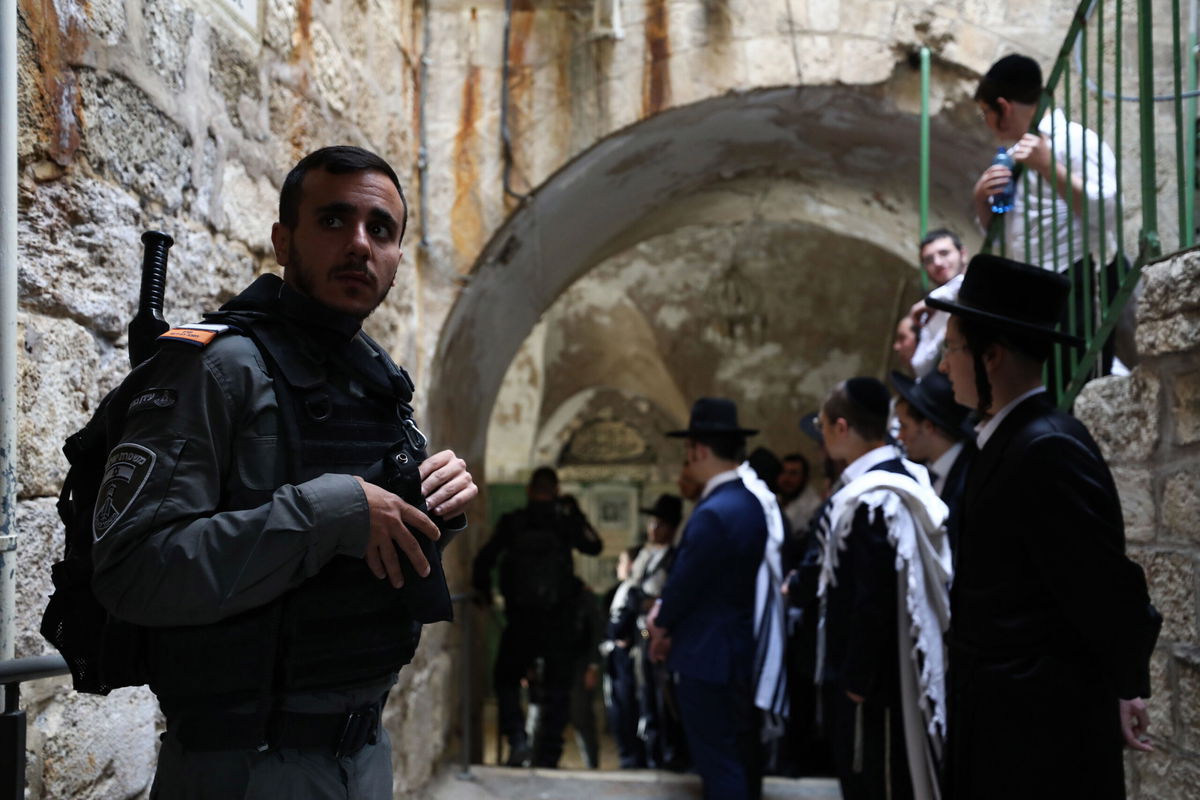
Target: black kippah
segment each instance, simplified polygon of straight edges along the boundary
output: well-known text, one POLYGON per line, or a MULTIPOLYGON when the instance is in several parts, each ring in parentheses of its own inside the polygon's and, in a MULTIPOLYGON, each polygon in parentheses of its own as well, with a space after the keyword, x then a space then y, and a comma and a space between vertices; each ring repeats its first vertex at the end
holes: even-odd
POLYGON ((890 410, 890 394, 886 386, 880 380, 870 377, 856 377, 846 380, 845 385, 846 394, 850 401, 873 417, 887 420, 890 410))

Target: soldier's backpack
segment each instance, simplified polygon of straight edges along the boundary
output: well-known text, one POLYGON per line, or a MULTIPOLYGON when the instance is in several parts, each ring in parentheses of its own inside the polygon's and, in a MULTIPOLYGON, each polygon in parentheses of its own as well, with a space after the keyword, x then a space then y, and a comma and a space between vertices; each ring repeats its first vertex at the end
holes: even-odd
POLYGON ((558 608, 570 597, 574 574, 571 539, 556 515, 532 515, 527 509, 517 510, 512 542, 504 554, 500 567, 499 583, 506 607, 530 611, 549 611, 558 608))
POLYGON ((67 439, 62 448, 70 464, 56 508, 65 528, 65 550, 63 559, 52 566, 52 577, 55 590, 43 615, 40 632, 62 654, 71 672, 76 691, 105 695, 115 688, 146 684, 141 630, 136 626, 111 617, 92 592, 93 510, 104 476, 107 459, 113 445, 114 425, 124 418, 134 383, 128 379, 104 398, 85 427, 67 439))

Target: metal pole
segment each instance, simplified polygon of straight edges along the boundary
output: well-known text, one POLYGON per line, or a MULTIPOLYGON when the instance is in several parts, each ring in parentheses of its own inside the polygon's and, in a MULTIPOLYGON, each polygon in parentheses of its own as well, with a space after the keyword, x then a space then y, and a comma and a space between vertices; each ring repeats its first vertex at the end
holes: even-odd
POLYGON ((17 37, 16 0, 0 0, 0 660, 10 659, 14 656, 16 541, 16 475, 17 369, 17 142, 16 59, 17 37))
POLYGON ((1139 109, 1140 131, 1142 210, 1143 226, 1141 234, 1139 263, 1143 264, 1161 253, 1158 225, 1155 166, 1156 162, 1153 97, 1153 53, 1151 0, 1138 0, 1139 109))
MULTIPOLYGON (((922 47, 920 51, 921 91, 920 152, 920 221, 920 238, 923 239, 928 230, 930 174, 930 51, 927 47, 922 47)), ((923 267, 919 274, 923 293, 929 290, 928 277, 923 267)))

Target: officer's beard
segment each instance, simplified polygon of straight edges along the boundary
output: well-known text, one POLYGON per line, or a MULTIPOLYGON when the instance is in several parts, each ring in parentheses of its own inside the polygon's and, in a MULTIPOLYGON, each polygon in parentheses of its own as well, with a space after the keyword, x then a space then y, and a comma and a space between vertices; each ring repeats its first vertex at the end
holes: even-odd
MULTIPOLYGON (((290 274, 294 281, 295 288, 310 298, 320 302, 312 275, 305 267, 304 261, 299 252, 293 251, 291 255, 291 263, 285 270, 285 276, 290 274)), ((363 321, 381 305, 389 293, 393 284, 389 283, 383 287, 376 300, 369 310, 364 313, 344 312, 363 321)), ((369 274, 365 266, 361 266, 351 263, 343 263, 328 270, 326 274, 330 279, 340 273, 347 272, 369 274)), ((378 291, 378 278, 371 276, 375 284, 374 288, 378 291)))

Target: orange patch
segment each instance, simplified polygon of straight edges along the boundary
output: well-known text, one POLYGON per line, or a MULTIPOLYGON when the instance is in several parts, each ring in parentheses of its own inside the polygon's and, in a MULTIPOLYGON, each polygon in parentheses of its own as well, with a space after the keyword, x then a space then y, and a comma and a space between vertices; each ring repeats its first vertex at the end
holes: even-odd
POLYGON ((203 347, 208 345, 218 335, 219 331, 182 327, 180 328, 173 328, 162 334, 157 338, 186 342, 203 347))

